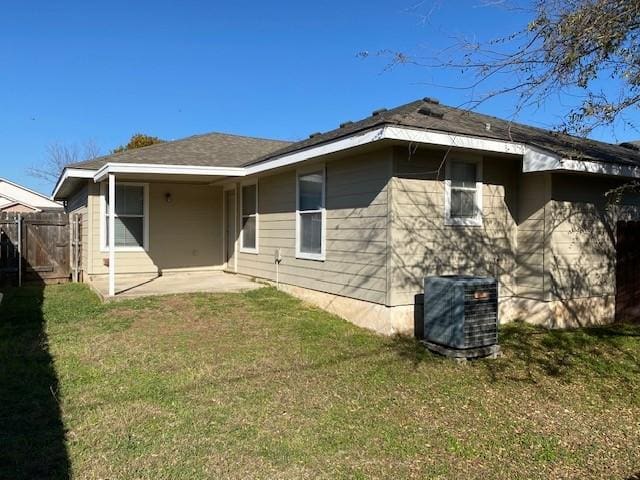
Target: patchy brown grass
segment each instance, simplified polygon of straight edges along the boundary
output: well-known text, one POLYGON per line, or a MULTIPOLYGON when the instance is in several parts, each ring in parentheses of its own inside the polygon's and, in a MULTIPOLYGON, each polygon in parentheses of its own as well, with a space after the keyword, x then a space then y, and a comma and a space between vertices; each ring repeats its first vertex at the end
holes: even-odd
POLYGON ((506 354, 503 359, 459 365, 434 356, 411 339, 379 337, 269 288, 243 294, 202 294, 159 297, 102 305, 81 285, 47 287, 36 305, 26 291, 10 293, 1 310, 0 359, 20 373, 20 378, 6 370, 2 379, 23 397, 0 392, 0 419, 15 419, 0 435, 0 478, 55 477, 96 478, 528 478, 630 478, 640 467, 640 327, 627 326, 554 332, 518 325, 502 328, 501 339, 506 354), (24 335, 25 324, 39 329, 48 357, 32 349, 34 336, 24 335), (47 412, 22 408, 26 404, 51 405, 47 412), (53 400, 50 382, 58 382, 53 400))

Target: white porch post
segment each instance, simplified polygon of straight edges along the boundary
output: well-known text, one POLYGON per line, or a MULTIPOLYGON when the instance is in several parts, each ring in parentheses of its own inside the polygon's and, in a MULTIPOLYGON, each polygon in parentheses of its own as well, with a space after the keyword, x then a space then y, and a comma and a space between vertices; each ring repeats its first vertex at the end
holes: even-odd
POLYGON ((111 173, 108 176, 109 207, 108 208, 108 229, 109 233, 108 237, 109 253, 109 296, 115 296, 115 209, 116 199, 115 174, 111 173))

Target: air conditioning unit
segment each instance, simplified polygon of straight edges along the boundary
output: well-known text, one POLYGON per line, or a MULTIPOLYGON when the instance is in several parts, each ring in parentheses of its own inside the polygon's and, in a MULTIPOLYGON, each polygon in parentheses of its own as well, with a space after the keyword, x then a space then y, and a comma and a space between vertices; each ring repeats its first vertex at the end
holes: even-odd
POLYGON ((498 356, 500 352, 498 341, 498 290, 497 281, 491 277, 469 276, 456 275, 426 277, 424 281, 424 342, 430 350, 455 358, 463 359, 487 356, 498 356))

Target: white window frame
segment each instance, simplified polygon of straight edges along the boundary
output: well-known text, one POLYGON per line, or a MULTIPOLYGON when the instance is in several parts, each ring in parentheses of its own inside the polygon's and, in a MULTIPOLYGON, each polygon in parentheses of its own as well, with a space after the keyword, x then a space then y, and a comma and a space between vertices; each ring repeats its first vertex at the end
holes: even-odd
POLYGON ((258 211, 259 199, 258 201, 259 191, 258 180, 247 182, 242 182, 239 189, 240 191, 240 210, 239 214, 240 224, 240 252, 242 253, 259 254, 259 215, 258 211), (243 192, 243 188, 254 184, 256 188, 255 193, 255 213, 252 215, 243 215, 243 204, 244 200, 243 192), (255 217, 255 248, 247 247, 244 246, 244 234, 243 221, 245 217, 255 217))
MULTIPOLYGON (((116 182, 116 186, 118 185, 139 186, 143 187, 143 246, 132 247, 120 246, 114 246, 115 251, 120 252, 137 252, 148 251, 149 239, 149 187, 148 183, 125 182, 116 182)), ((100 248, 101 252, 109 252, 109 247, 107 246, 106 229, 106 223, 108 220, 108 215, 106 203, 106 199, 108 192, 108 185, 106 181, 100 184, 100 248)))
POLYGON ((296 170, 296 226, 295 237, 296 258, 319 261, 325 261, 326 257, 326 226, 327 222, 326 215, 326 166, 323 164, 296 170), (317 172, 322 173, 322 185, 321 208, 317 210, 305 210, 301 213, 321 213, 321 253, 315 253, 301 252, 301 237, 300 233, 301 223, 300 198, 299 185, 300 177, 317 172))
MULTIPOLYGON (((444 224, 451 226, 483 226, 483 174, 482 169, 483 165, 483 161, 482 157, 468 156, 453 156, 446 162, 445 171, 445 186, 444 199, 445 201, 444 224), (452 190, 463 188, 458 187, 452 187, 451 166, 454 163, 466 163, 476 165, 475 199, 476 213, 475 217, 451 217, 451 198, 452 190)), ((465 190, 470 191, 470 189, 465 190)))

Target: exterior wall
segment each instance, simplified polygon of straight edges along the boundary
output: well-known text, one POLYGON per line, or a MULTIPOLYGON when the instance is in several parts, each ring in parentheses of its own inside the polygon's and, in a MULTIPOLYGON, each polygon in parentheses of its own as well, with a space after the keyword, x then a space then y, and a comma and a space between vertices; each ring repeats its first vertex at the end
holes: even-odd
POLYGON ((483 226, 449 226, 444 223, 444 168, 442 162, 445 152, 436 150, 420 150, 409 155, 406 149, 398 149, 395 156, 395 174, 391 189, 391 233, 390 260, 392 268, 389 305, 398 306, 418 304, 422 303, 423 280, 426 275, 460 274, 488 275, 497 277, 500 285, 500 294, 504 299, 516 295, 516 254, 517 228, 515 217, 518 172, 520 168, 519 162, 511 158, 483 157, 483 226))
POLYGON ((551 320, 555 324, 573 324, 600 323, 614 320, 615 305, 616 220, 640 220, 640 196, 627 196, 619 206, 607 204, 605 193, 620 185, 620 181, 590 176, 564 175, 555 174, 552 178, 551 198, 547 208, 548 243, 545 266, 548 281, 546 285, 546 298, 557 305, 551 320))
POLYGON ((388 149, 332 161, 326 163, 326 261, 319 261, 295 258, 296 171, 292 170, 272 175, 258 177, 258 254, 238 252, 238 273, 276 281, 275 249, 280 248, 283 259, 279 267, 279 281, 282 283, 385 305, 387 292, 387 267, 386 263, 388 206, 387 187, 391 173, 392 149, 388 149))
MULTIPOLYGON (((222 188, 203 185, 149 183, 149 240, 148 251, 124 251, 116 252, 116 273, 156 273, 169 270, 201 270, 222 268, 222 188), (171 194, 171 203, 167 202, 165 197, 167 193, 171 194)), ((100 185, 90 183, 88 199, 89 227, 87 273, 94 275, 108 274, 108 268, 103 260, 108 258, 108 252, 101 250, 100 228, 103 220, 101 210, 100 185)))
POLYGON ((551 174, 520 174, 518 180, 517 205, 517 294, 521 297, 537 300, 548 300, 548 284, 549 280, 546 274, 548 267, 545 263, 548 259, 546 254, 549 247, 549 215, 551 195, 551 174))
POLYGON ((62 211, 63 207, 60 203, 52 201, 43 195, 26 188, 0 178, 0 197, 4 196, 17 202, 35 209, 46 210, 62 211))
POLYGON ((89 228, 89 217, 88 213, 89 197, 89 182, 71 197, 67 200, 67 212, 72 215, 78 213, 81 217, 81 264, 83 272, 87 270, 90 246, 89 245, 89 239, 90 235, 89 228))
POLYGON ((25 205, 19 204, 15 204, 4 208, 0 208, 0 212, 19 213, 30 213, 35 211, 36 210, 25 205))

